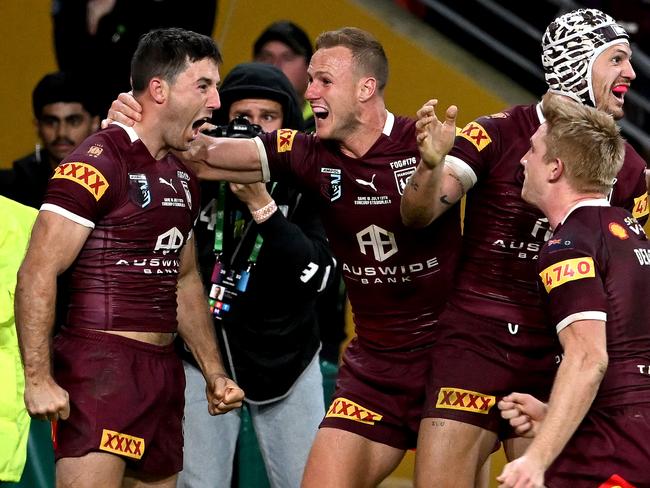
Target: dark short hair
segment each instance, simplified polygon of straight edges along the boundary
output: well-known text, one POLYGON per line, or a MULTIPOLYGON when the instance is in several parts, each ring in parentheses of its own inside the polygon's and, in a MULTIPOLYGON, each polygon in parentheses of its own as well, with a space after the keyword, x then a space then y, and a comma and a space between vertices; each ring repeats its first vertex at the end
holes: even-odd
POLYGON ((92 116, 98 115, 100 111, 91 90, 93 83, 91 79, 84 78, 81 74, 60 71, 46 74, 37 84, 32 93, 32 106, 35 119, 41 119, 44 106, 55 103, 63 102, 66 103, 80 103, 85 110, 92 116))
POLYGON ((290 47, 295 53, 304 57, 308 63, 313 53, 313 48, 309 37, 304 30, 294 23, 290 21, 283 20, 275 22, 268 26, 255 41, 253 48, 253 57, 257 58, 265 44, 271 41, 279 41, 290 47))
POLYGON ((254 62, 252 63, 242 63, 234 67, 224 79, 219 90, 221 101, 221 108, 213 112, 213 120, 218 124, 224 124, 228 122, 228 115, 231 105, 235 102, 245 99, 268 99, 280 103, 283 109, 283 128, 302 129, 302 115, 299 108, 296 92, 290 82, 280 69, 268 64, 254 62))
POLYGON ((353 27, 345 27, 340 29, 321 33, 316 40, 316 46, 317 50, 342 46, 348 48, 351 52, 355 63, 360 72, 366 75, 370 75, 376 78, 379 90, 383 91, 386 85, 388 78, 388 61, 383 47, 380 42, 369 33, 363 30, 353 27))
POLYGON ((144 90, 149 81, 154 77, 158 76, 170 83, 174 82, 177 75, 185 69, 188 62, 194 62, 208 58, 213 60, 219 65, 222 61, 222 55, 213 39, 205 35, 179 28, 163 28, 150 31, 141 37, 131 63, 132 87, 135 93, 144 90))

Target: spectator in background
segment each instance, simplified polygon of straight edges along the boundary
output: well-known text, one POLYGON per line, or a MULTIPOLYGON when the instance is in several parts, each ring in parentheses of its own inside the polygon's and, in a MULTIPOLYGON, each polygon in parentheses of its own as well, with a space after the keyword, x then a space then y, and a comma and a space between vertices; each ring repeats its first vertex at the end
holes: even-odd
POLYGON ((35 125, 40 142, 36 145, 35 152, 13 163, 13 169, 5 170, 6 180, 2 193, 12 199, 29 206, 39 208, 43 200, 48 182, 58 164, 80 143, 99 128, 99 117, 92 91, 91 80, 66 72, 54 72, 46 75, 39 81, 32 93, 32 102, 35 125))
POLYGON ((304 30, 291 21, 282 20, 272 23, 262 32, 253 45, 253 60, 264 63, 272 64, 281 69, 290 81, 298 96, 299 105, 302 109, 303 121, 303 129, 307 132, 313 132, 315 127, 311 105, 305 100, 304 95, 310 78, 307 71, 313 51, 312 44, 309 37, 304 30))
POLYGON ((55 53, 60 70, 92 72, 101 113, 105 113, 117 92, 130 90, 130 62, 140 37, 153 29, 163 27, 179 27, 212 37, 218 4, 218 0, 193 0, 190 9, 183 0, 52 0, 52 15, 55 53))
MULTIPOLYGON (((201 184, 201 216, 194 227, 204 284, 210 296, 217 337, 231 377, 246 391, 246 408, 250 414, 271 486, 279 488, 299 488, 309 451, 325 411, 318 357, 319 345, 318 322, 314 307, 317 296, 331 284, 335 266, 315 202, 291 185, 281 183, 240 185, 206 181, 201 184)), ((179 488, 218 488, 231 486, 233 463, 243 412, 235 411, 219 417, 210 417, 205 407, 205 381, 194 360, 188 352, 184 356, 187 382, 184 428, 186 438, 183 470, 179 477, 179 488)), ((301 126, 301 116, 294 89, 284 74, 276 67, 260 63, 243 63, 232 69, 220 87, 222 105, 212 118, 217 124, 225 124, 239 116, 258 126, 232 133, 233 137, 253 137, 259 130, 270 132, 284 128, 294 129, 301 126)))

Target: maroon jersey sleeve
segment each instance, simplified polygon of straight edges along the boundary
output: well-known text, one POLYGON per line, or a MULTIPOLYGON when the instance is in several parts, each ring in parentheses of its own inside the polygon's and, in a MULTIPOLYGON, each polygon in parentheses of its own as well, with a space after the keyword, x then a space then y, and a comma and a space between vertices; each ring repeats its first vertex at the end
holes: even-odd
POLYGON ((124 190, 125 170, 116 154, 116 149, 112 142, 101 133, 97 133, 85 140, 67 157, 57 167, 52 178, 49 183, 42 209, 54 211, 91 228, 104 215, 111 209, 124 190))
MULTIPOLYGON (((591 243, 587 245, 583 240, 584 236, 567 229, 548 241, 540 256, 539 265, 539 275, 542 287, 546 294, 549 307, 549 314, 553 325, 558 333, 573 322, 580 320, 598 320, 607 321, 607 301, 599 266, 591 243)), ((595 237, 598 243, 597 232, 589 232, 589 237, 595 237)))

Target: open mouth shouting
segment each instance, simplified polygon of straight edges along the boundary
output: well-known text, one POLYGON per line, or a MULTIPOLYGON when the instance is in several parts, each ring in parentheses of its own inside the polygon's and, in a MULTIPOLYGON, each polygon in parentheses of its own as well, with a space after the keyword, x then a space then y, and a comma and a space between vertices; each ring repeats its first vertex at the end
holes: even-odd
POLYGON ((202 126, 207 123, 210 123, 211 118, 209 117, 204 117, 194 121, 192 125, 193 134, 193 138, 196 138, 198 135, 202 126))
POLYGON ((312 111, 315 117, 322 120, 327 118, 329 114, 329 112, 326 108, 319 106, 312 106, 312 111))
POLYGON ((612 88, 612 92, 615 97, 622 102, 623 102, 625 94, 629 91, 629 86, 624 84, 618 84, 620 85, 616 85, 612 88))

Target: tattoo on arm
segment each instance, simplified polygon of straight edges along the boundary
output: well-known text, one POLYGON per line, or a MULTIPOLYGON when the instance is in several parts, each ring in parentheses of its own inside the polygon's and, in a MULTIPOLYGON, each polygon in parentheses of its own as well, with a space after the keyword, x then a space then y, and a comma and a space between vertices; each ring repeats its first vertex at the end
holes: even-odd
POLYGON ((449 200, 449 195, 445 194, 440 197, 440 202, 446 205, 450 206, 452 205, 462 198, 465 194, 466 193, 462 183, 461 179, 452 172, 448 172, 449 176, 451 176, 457 182, 460 189, 460 198, 454 201, 453 202, 449 200))
POLYGON ((418 191, 419 189, 419 184, 416 182, 412 181, 411 177, 410 179, 409 177, 408 184, 408 185, 412 187, 414 191, 418 191))
POLYGON ((443 420, 433 420, 431 424, 434 427, 444 427, 445 423, 445 421, 443 420))

